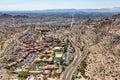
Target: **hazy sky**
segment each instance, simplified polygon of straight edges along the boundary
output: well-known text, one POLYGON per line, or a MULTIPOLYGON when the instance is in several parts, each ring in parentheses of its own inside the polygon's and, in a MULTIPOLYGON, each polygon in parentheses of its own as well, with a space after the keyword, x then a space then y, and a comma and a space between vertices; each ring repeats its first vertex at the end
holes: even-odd
POLYGON ((94 8, 109 8, 116 7, 120 7, 120 0, 0 0, 0 10, 36 10, 51 9, 67 9, 72 8, 79 9, 94 8))

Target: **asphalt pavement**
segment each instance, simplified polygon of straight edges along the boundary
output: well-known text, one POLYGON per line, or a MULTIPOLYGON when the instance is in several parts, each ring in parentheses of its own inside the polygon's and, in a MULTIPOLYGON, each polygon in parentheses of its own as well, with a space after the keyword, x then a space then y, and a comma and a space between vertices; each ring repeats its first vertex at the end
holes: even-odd
POLYGON ((87 55, 87 46, 85 47, 83 52, 82 55, 78 47, 76 47, 74 43, 71 42, 73 46, 75 49, 76 55, 73 61, 67 68, 63 73, 60 78, 60 80, 71 80, 72 78, 72 76, 76 69, 85 58, 87 55))

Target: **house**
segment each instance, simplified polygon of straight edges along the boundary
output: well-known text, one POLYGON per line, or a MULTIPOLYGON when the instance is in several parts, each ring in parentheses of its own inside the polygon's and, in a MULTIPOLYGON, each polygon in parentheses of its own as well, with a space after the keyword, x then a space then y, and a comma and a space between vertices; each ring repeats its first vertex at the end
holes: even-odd
POLYGON ((52 42, 53 40, 53 38, 51 37, 44 37, 43 39, 47 42, 52 42))
POLYGON ((24 53, 22 57, 22 58, 26 58, 29 54, 30 53, 24 53))
POLYGON ((55 58, 62 58, 63 54, 58 52, 55 52, 55 58))
POLYGON ((38 74, 42 74, 44 72, 42 71, 29 71, 29 73, 38 74))
POLYGON ((58 69, 57 68, 56 73, 61 74, 62 73, 62 69, 58 69))
POLYGON ((52 62, 54 58, 54 57, 51 56, 50 58, 45 61, 49 62, 52 62))
POLYGON ((18 58, 17 61, 18 63, 24 60, 23 58, 18 58))
POLYGON ((37 80, 44 80, 44 78, 43 74, 41 74, 37 76, 36 79, 37 80))
POLYGON ((61 42, 60 46, 61 44, 61 46, 65 46, 65 42, 61 42))
POLYGON ((36 50, 41 51, 45 48, 42 46, 38 46, 37 48, 36 46, 36 50))
POLYGON ((53 50, 56 51, 61 51, 63 47, 54 47, 53 50))
POLYGON ((39 58, 35 58, 35 62, 40 62, 42 60, 39 58))
POLYGON ((59 80, 56 78, 49 78, 46 80, 59 80))
POLYGON ((14 62, 7 64, 8 67, 10 67, 17 64, 17 62, 14 62))
POLYGON ((54 65, 48 65, 44 67, 42 68, 46 70, 51 70, 58 69, 58 66, 54 65))
POLYGON ((31 76, 30 76, 25 80, 35 80, 35 78, 32 74, 31 76))
POLYGON ((52 45, 52 43, 44 43, 44 45, 43 43, 44 47, 48 47, 52 45))
POLYGON ((14 71, 17 72, 26 71, 25 68, 18 68, 14 71))
POLYGON ((49 50, 49 51, 46 52, 48 53, 54 53, 54 51, 53 50, 49 50))
POLYGON ((46 70, 45 69, 44 74, 50 74, 50 70, 46 70))

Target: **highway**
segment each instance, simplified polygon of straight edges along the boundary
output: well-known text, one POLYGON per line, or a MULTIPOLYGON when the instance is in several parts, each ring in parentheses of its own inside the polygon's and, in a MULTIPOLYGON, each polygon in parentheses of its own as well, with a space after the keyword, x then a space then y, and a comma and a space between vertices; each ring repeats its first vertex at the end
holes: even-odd
MULTIPOLYGON (((76 54, 73 61, 65 70, 61 75, 60 78, 60 80, 71 80, 72 79, 72 75, 73 75, 76 69, 80 64, 86 57, 88 52, 88 45, 87 41, 83 38, 82 38, 85 43, 85 46, 82 53, 77 46, 72 42, 71 38, 69 38, 70 43, 71 42, 73 47, 74 47, 76 54)), ((73 27, 74 19, 74 13, 72 16, 71 29, 73 27)))
MULTIPOLYGON (((81 53, 78 47, 77 48, 73 42, 71 42, 73 46, 75 49, 76 55, 73 61, 67 68, 63 73, 60 78, 60 80, 71 80, 72 78, 72 76, 76 69, 80 64, 86 57, 88 52, 87 50, 87 46, 85 46, 82 54, 81 53)), ((86 43, 86 45, 87 45, 87 44, 86 43)))

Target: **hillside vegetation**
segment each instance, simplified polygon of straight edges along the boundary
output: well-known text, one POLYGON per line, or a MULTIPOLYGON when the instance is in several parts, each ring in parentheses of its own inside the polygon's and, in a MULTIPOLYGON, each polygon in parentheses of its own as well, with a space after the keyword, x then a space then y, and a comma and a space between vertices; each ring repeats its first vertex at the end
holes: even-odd
POLYGON ((87 66, 86 66, 85 70, 85 74, 84 76, 80 75, 79 68, 79 66, 77 69, 75 73, 74 74, 76 75, 73 80, 83 80, 81 79, 90 80, 120 80, 120 14, 118 14, 106 19, 98 20, 88 20, 85 24, 81 25, 75 25, 75 26, 72 30, 72 34, 74 38, 75 36, 76 45, 80 47, 81 47, 81 39, 83 38, 87 41, 89 45, 88 47, 89 53, 86 58, 85 61, 87 66), (85 78, 82 78, 83 77, 85 78))

